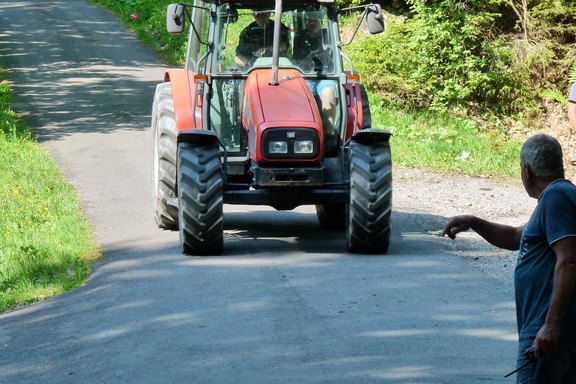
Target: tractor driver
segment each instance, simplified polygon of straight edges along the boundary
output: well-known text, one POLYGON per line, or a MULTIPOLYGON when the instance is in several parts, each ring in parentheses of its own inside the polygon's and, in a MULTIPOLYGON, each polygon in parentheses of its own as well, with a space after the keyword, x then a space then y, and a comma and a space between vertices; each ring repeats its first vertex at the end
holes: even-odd
MULTIPOLYGON (((274 21, 270 19, 271 12, 265 11, 254 11, 253 15, 255 20, 244 29, 240 34, 238 47, 236 49, 235 63, 242 67, 252 64, 258 57, 269 56, 272 54, 272 49, 274 33, 274 21)), ((285 53, 289 45, 289 29, 282 23, 280 35, 280 53, 285 53)))
MULTIPOLYGON (((327 65, 331 58, 331 51, 324 47, 326 39, 326 31, 322 29, 324 15, 322 11, 316 10, 306 11, 304 18, 304 29, 297 33, 294 42, 294 53, 292 58, 297 62, 304 71, 318 70, 321 71, 323 65, 327 65)), ((326 134, 330 135, 334 135, 334 130, 336 106, 336 83, 332 80, 322 80, 306 79, 307 83, 315 97, 319 98, 319 105, 326 134)))
POLYGON ((325 48, 325 41, 327 40, 326 31, 322 28, 323 24, 323 12, 318 10, 306 11, 304 15, 304 28, 297 33, 294 42, 294 50, 293 59, 299 61, 304 70, 311 70, 316 67, 320 69, 323 65, 328 65, 330 60, 330 50, 325 48))

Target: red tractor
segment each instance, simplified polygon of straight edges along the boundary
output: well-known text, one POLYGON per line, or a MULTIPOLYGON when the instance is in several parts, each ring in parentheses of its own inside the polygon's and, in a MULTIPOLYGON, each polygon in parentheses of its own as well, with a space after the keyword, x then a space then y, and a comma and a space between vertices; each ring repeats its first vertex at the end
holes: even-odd
MULTIPOLYGON (((392 189, 392 170, 389 132, 372 128, 368 99, 350 60, 340 48, 348 43, 340 40, 338 17, 343 10, 336 7, 335 0, 195 0, 193 4, 171 4, 167 11, 167 28, 170 33, 183 33, 186 23, 190 23, 187 55, 184 69, 166 69, 163 83, 157 85, 152 112, 152 126, 154 137, 154 202, 156 222, 160 228, 179 230, 182 252, 193 255, 213 255, 222 253, 224 242, 224 204, 268 205, 278 210, 291 210, 301 205, 315 205, 320 227, 333 230, 345 230, 348 251, 363 253, 385 253, 389 245, 392 189)), ((371 34, 384 32, 383 16, 379 5, 371 4, 355 8, 360 16, 354 35, 365 20, 371 34)))

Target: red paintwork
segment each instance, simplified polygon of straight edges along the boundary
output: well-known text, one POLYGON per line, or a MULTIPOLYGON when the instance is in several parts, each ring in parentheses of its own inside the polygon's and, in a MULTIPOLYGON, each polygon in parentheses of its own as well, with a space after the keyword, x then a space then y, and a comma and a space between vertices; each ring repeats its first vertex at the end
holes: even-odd
MULTIPOLYGON (((305 161, 316 162, 323 160, 323 133, 321 119, 315 99, 300 72, 290 69, 279 69, 279 85, 270 86, 271 74, 271 69, 259 69, 251 72, 246 81, 242 112, 242 122, 249 135, 250 157, 258 162, 266 162, 260 147, 261 142, 260 137, 266 129, 277 127, 295 127, 310 128, 319 131, 321 147, 317 158, 305 161)), ((193 116, 191 110, 198 85, 194 81, 194 73, 181 69, 170 69, 165 72, 164 81, 171 82, 176 123, 178 132, 194 129, 204 129, 202 118, 202 98, 198 96, 193 116)), ((348 108, 346 139, 350 137, 354 131, 361 129, 363 116, 360 89, 358 85, 346 84, 345 88, 350 92, 350 100, 356 99, 356 109, 352 104, 348 108), (357 109, 358 117, 355 128, 354 124, 357 109)))
POLYGON ((345 84, 345 87, 348 91, 350 95, 350 100, 354 100, 354 94, 355 96, 356 103, 355 107, 351 102, 349 102, 347 123, 346 134, 346 138, 349 138, 356 130, 360 130, 362 126, 363 118, 362 103, 360 90, 360 86, 356 84, 345 84), (358 119, 355 128, 354 122, 356 115, 356 109, 358 112, 358 119))
POLYGON ((309 88, 299 72, 291 69, 279 69, 279 85, 270 85, 271 75, 271 70, 267 69, 253 70, 246 81, 242 112, 242 122, 249 135, 250 157, 258 162, 267 162, 260 147, 262 134, 266 129, 288 127, 311 128, 318 132, 321 146, 318 157, 314 159, 306 160, 308 162, 317 162, 323 159, 323 135, 321 119, 316 102, 309 88))
POLYGON ((198 101, 194 113, 195 122, 191 109, 198 84, 194 83, 194 73, 181 69, 170 69, 165 71, 164 82, 171 82, 172 92, 174 103, 174 109, 178 133, 185 130, 196 129, 203 129, 202 124, 202 113, 201 109, 202 103, 202 98, 198 96, 198 101))

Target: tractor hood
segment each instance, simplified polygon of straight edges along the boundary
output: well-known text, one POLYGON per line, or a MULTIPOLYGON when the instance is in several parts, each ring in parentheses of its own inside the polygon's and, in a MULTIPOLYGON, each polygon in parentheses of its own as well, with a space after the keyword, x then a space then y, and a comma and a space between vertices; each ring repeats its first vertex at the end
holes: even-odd
POLYGON ((280 130, 293 131, 295 136, 301 133, 305 136, 313 135, 316 141, 315 156, 297 157, 298 161, 320 161, 323 150, 323 135, 321 119, 317 104, 306 82, 299 71, 288 69, 280 69, 278 85, 271 85, 272 74, 270 69, 258 69, 251 72, 246 81, 242 111, 242 119, 243 125, 248 132, 251 158, 257 161, 295 161, 294 157, 269 156, 266 151, 266 143, 262 141, 263 136, 270 135, 269 130, 280 130))

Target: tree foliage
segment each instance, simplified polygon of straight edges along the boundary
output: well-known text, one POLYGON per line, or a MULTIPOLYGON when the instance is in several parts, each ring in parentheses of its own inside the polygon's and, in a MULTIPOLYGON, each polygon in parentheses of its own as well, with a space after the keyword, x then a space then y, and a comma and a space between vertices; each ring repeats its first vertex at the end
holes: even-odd
MULTIPOLYGON (((544 90, 565 91, 568 86, 568 70, 574 61, 573 45, 576 39, 576 1, 556 0, 404 0, 407 11, 402 15, 390 16, 387 21, 387 32, 380 37, 356 41, 350 52, 369 87, 389 104, 410 109, 430 108, 434 110, 454 112, 470 116, 524 116, 541 112, 541 95, 544 90)), ((381 1, 382 6, 390 10, 390 2, 381 1)))

